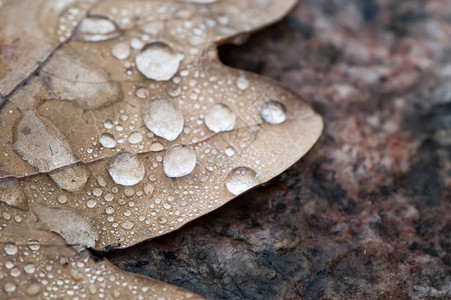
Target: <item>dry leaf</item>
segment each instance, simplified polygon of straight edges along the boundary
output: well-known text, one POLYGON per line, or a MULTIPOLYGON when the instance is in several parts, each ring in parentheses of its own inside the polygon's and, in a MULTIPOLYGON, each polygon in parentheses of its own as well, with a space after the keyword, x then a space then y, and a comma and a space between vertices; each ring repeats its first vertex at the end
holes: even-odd
POLYGON ((0 261, 3 289, 10 296, 39 295, 45 297, 99 296, 136 297, 140 294, 150 297, 187 298, 196 296, 166 284, 122 273, 106 262, 96 262, 83 250, 87 247, 99 250, 127 247, 174 230, 192 220, 217 208, 238 195, 276 176, 304 155, 318 139, 322 129, 322 119, 296 95, 269 79, 223 66, 218 59, 215 45, 280 19, 296 1, 239 0, 191 1, 25 1, 5 1, 0 11, 1 32, 0 91, 6 100, 0 114, 1 135, 0 140, 0 196, 3 225, 0 237, 5 248, 0 261), (24 269, 27 261, 43 272, 29 273, 24 269), (31 240, 42 246, 36 252, 25 249, 31 240), (14 18, 25 19, 27 30, 15 24, 14 18))

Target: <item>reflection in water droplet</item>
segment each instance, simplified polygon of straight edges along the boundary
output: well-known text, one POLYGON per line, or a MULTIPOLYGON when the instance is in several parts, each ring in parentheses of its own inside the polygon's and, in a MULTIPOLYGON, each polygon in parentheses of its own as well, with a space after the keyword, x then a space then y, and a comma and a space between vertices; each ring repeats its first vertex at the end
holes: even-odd
POLYGON ((106 148, 113 148, 115 147, 117 142, 116 141, 113 135, 108 133, 104 133, 99 137, 99 141, 102 146, 106 148))
POLYGON ((196 153, 191 147, 183 145, 172 145, 166 152, 163 161, 163 166, 164 172, 167 176, 171 178, 182 177, 187 175, 191 173, 194 169, 196 165, 196 153))
POLYGON ((131 144, 136 144, 141 142, 143 138, 141 133, 137 131, 131 133, 128 139, 128 142, 131 144))
POLYGON ((161 137, 169 141, 175 140, 183 130, 184 119, 182 114, 179 108, 175 104, 170 101, 162 99, 157 98, 157 99, 148 100, 143 107, 143 120, 146 127, 156 135, 161 137))
POLYGON ((148 97, 148 90, 145 88, 141 87, 139 88, 135 91, 135 95, 139 98, 144 99, 148 97))
POLYGON ((149 45, 141 52, 136 56, 136 64, 139 71, 145 76, 150 79, 158 81, 166 81, 172 78, 179 69, 180 61, 183 60, 184 56, 180 54, 175 53, 169 46, 160 42, 156 42, 149 45))
POLYGON ((4 247, 4 250, 7 255, 15 255, 17 253, 18 249, 14 242, 7 242, 4 247))
POLYGON ((205 118, 205 124, 211 131, 215 132, 228 131, 232 130, 234 126, 236 121, 236 117, 234 113, 228 106, 224 104, 219 103, 211 106, 207 112, 205 118))
POLYGON ((112 49, 112 53, 114 57, 120 60, 122 60, 128 58, 130 54, 130 47, 128 43, 123 42, 121 43, 115 44, 112 49))
POLYGON ((126 186, 132 186, 137 184, 143 180, 145 173, 144 165, 140 159, 133 153, 124 152, 116 155, 110 162, 107 167, 108 172, 115 183, 126 186))
POLYGON ((285 106, 281 103, 277 101, 273 100, 272 100, 263 104, 259 109, 262 120, 270 124, 280 124, 284 122, 285 122, 286 118, 285 114, 286 110, 285 106))
POLYGON ((229 191, 234 195, 238 195, 244 192, 258 184, 258 176, 255 171, 250 168, 246 167, 238 167, 231 171, 228 178, 226 180, 226 186, 229 191))
POLYGON ((76 34, 77 39, 89 42, 93 42, 102 41, 118 37, 120 34, 117 25, 112 22, 112 21, 102 17, 96 16, 93 16, 84 18, 78 27, 76 34))

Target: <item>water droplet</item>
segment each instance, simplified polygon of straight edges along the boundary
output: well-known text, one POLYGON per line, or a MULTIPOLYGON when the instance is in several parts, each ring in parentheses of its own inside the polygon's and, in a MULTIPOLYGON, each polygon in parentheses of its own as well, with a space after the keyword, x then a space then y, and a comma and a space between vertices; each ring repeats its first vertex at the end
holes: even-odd
POLYGON ((138 184, 144 178, 145 172, 144 164, 142 162, 134 153, 123 152, 116 155, 110 162, 107 167, 108 172, 115 183, 126 186, 132 186, 138 184))
POLYGON ((286 118, 285 114, 286 110, 285 106, 281 103, 277 101, 273 100, 272 100, 263 104, 259 109, 262 120, 270 124, 280 124, 284 122, 285 122, 286 118))
POLYGON ((136 144, 141 142, 143 138, 142 134, 140 132, 136 131, 131 133, 128 139, 128 142, 131 144, 136 144))
POLYGON ((132 222, 128 220, 125 221, 121 223, 121 227, 124 229, 129 230, 133 228, 135 224, 132 222))
POLYGON ((224 151, 227 156, 230 157, 234 155, 235 151, 232 147, 227 147, 224 151))
POLYGON ((122 42, 121 43, 115 44, 112 49, 112 53, 114 57, 120 60, 122 60, 128 58, 130 54, 130 47, 128 43, 122 42))
POLYGON ((166 90, 167 94, 172 97, 176 97, 180 95, 182 90, 180 86, 176 84, 171 83, 167 86, 166 90))
POLYGON ((237 80, 237 87, 241 90, 246 90, 249 86, 249 81, 244 77, 239 77, 237 80))
POLYGON ((135 192, 133 188, 129 187, 128 187, 124 189, 124 193, 127 197, 131 197, 133 196, 135 192))
POLYGON ((164 148, 162 144, 157 142, 155 142, 150 146, 149 150, 155 152, 162 151, 164 148))
POLYGON ((227 179, 225 184, 228 190, 234 195, 238 195, 244 192, 258 184, 258 176, 255 171, 247 167, 238 167, 231 171, 227 179))
POLYGON ((78 191, 84 187, 90 175, 89 169, 84 165, 75 165, 55 171, 53 171, 50 175, 53 181, 57 184, 62 188, 68 191, 73 192, 78 191))
POLYGON ((94 188, 92 192, 93 195, 99 197, 101 196, 103 192, 101 188, 94 188))
POLYGON ((14 242, 7 242, 4 247, 4 250, 7 255, 15 255, 17 253, 18 249, 14 242))
POLYGON ((146 183, 148 184, 144 185, 144 193, 147 195, 152 195, 154 190, 154 188, 150 183, 146 183))
POLYGON ((104 123, 104 127, 107 129, 111 129, 114 125, 113 121, 108 119, 108 121, 107 119, 104 123))
POLYGON ((28 274, 32 274, 34 273, 36 268, 34 264, 33 263, 29 263, 24 266, 24 271, 28 274))
POLYGON ((113 214, 114 212, 114 208, 111 206, 109 206, 105 208, 105 213, 109 215, 113 214))
POLYGON ((139 98, 144 99, 148 97, 148 90, 145 88, 141 87, 136 90, 135 95, 139 98))
POLYGON ((15 291, 17 286, 13 283, 9 282, 5 284, 4 287, 4 291, 8 293, 11 293, 15 291))
POLYGON ((28 248, 33 251, 36 251, 40 249, 41 245, 39 242, 40 241, 35 240, 31 240, 27 242, 28 248))
POLYGON ((225 104, 218 103, 211 106, 208 110, 205 117, 205 123, 208 128, 212 131, 218 133, 216 132, 228 131, 232 130, 234 126, 236 121, 236 117, 233 111, 225 104))
POLYGON ((86 202, 86 206, 89 208, 94 208, 96 206, 97 202, 96 200, 92 199, 91 199, 86 202))
POLYGON ((77 39, 84 41, 91 42, 103 41, 110 39, 115 38, 120 35, 117 25, 110 20, 106 18, 98 16, 93 16, 84 18, 78 27, 76 35, 77 39))
POLYGON ((172 78, 179 69, 180 61, 183 60, 184 56, 180 54, 175 53, 172 48, 165 44, 160 42, 157 42, 150 44, 141 52, 136 56, 136 64, 139 71, 145 76, 150 79, 158 81, 166 81, 172 78))
POLYGON ((37 283, 32 283, 26 290, 26 294, 29 296, 34 296, 39 294, 41 290, 41 286, 37 283))
POLYGON ((167 219, 164 217, 160 217, 157 221, 159 222, 157 223, 163 224, 167 223, 167 219))
POLYGON ((117 143, 113 135, 109 133, 104 133, 99 137, 99 141, 102 146, 106 148, 113 148, 115 147, 117 143))
POLYGON ((22 271, 18 268, 14 268, 10 271, 10 275, 13 277, 17 277, 20 276, 21 272, 22 271))
POLYGON ((184 119, 181 111, 175 104, 170 101, 158 98, 147 101, 143 107, 143 120, 146 127, 156 135, 161 137, 169 141, 175 140, 183 130, 184 119))
POLYGON ((68 200, 66 196, 64 195, 59 195, 57 199, 59 203, 63 204, 67 203, 67 199, 68 200))
POLYGON ((182 177, 187 175, 191 173, 194 169, 196 165, 196 153, 191 147, 183 145, 172 145, 166 152, 163 161, 163 166, 164 172, 167 176, 171 178, 182 177))

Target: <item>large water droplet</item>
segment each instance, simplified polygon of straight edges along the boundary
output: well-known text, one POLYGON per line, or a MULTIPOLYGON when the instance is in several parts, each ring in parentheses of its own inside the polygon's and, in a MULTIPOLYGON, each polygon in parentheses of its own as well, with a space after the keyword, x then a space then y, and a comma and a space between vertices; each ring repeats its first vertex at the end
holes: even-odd
POLYGON ((26 197, 20 185, 18 180, 14 178, 8 179, 0 180, 0 201, 5 203, 11 206, 26 210, 27 206, 27 202, 26 197))
POLYGON ((143 107, 143 120, 146 127, 156 135, 161 137, 169 141, 175 140, 183 130, 184 119, 181 111, 175 104, 170 101, 162 99, 156 98, 158 99, 152 99, 146 102, 143 107))
POLYGON ((138 157, 132 153, 124 152, 116 155, 110 162, 107 167, 108 172, 115 183, 126 186, 132 186, 137 184, 143 180, 145 173, 144 165, 138 157))
POLYGON ((183 145, 172 145, 166 152, 163 161, 163 166, 164 172, 167 176, 171 178, 182 177, 187 175, 191 173, 194 169, 196 165, 197 160, 195 151, 191 147, 183 145))
POLYGON ((260 111, 260 115, 263 121, 270 124, 280 124, 284 122, 285 122, 286 118, 285 114, 286 110, 285 106, 281 103, 275 100, 270 100, 262 105, 259 110, 260 111))
POLYGON ((83 41, 92 42, 102 41, 118 37, 120 34, 117 25, 110 20, 106 18, 99 16, 93 16, 84 18, 78 27, 76 35, 76 38, 83 41))
POLYGON ((238 167, 231 171, 228 178, 226 180, 226 186, 229 191, 234 195, 238 195, 244 192, 258 184, 258 176, 255 171, 250 168, 246 167, 238 167))
POLYGON ((166 81, 170 79, 175 75, 179 68, 180 62, 184 57, 183 55, 175 53, 175 51, 167 45, 163 43, 159 42, 154 43, 150 44, 141 52, 136 56, 136 64, 139 71, 145 76, 150 79, 158 81, 166 81))
POLYGON ((208 110, 205 117, 205 124, 211 131, 215 132, 228 131, 232 130, 234 126, 236 121, 236 117, 233 111, 226 105, 221 103, 218 103, 211 106, 208 110))
POLYGON ((115 147, 117 142, 116 141, 113 135, 108 133, 104 133, 99 137, 99 141, 102 146, 106 148, 113 148, 115 147))

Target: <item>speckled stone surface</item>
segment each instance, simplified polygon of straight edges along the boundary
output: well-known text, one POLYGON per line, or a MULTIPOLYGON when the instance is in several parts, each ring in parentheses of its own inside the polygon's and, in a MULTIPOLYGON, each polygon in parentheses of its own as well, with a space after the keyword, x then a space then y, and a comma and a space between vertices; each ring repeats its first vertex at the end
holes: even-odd
POLYGON ((209 299, 451 299, 451 2, 447 0, 304 0, 284 21, 253 36, 243 46, 223 46, 220 50, 222 60, 227 64, 267 75, 283 83, 302 95, 325 119, 325 130, 320 140, 308 155, 269 184, 234 200, 220 209, 187 225, 179 231, 133 247, 106 255, 120 268, 172 283, 200 294, 209 299))

